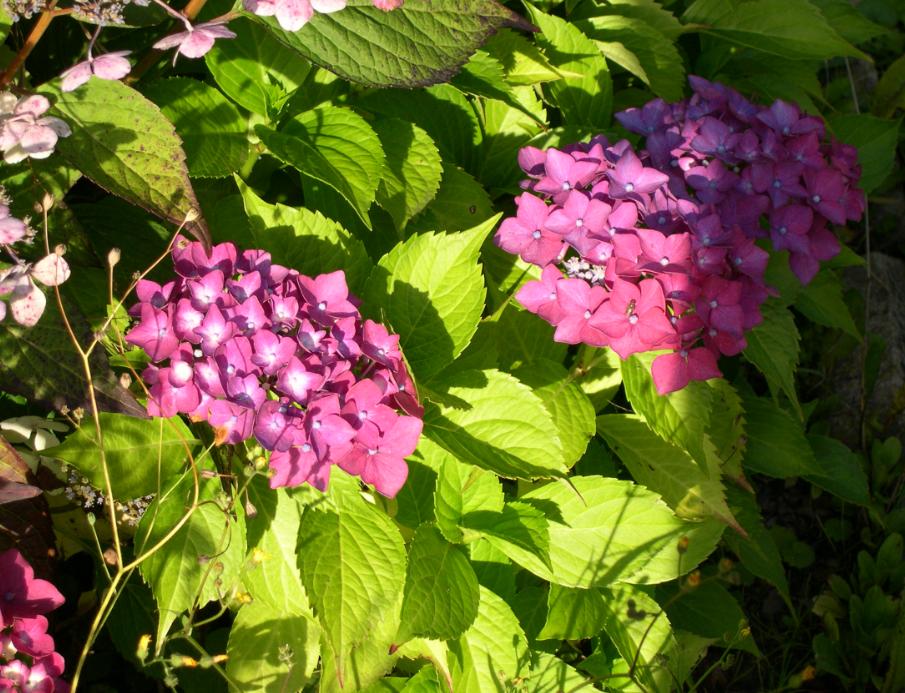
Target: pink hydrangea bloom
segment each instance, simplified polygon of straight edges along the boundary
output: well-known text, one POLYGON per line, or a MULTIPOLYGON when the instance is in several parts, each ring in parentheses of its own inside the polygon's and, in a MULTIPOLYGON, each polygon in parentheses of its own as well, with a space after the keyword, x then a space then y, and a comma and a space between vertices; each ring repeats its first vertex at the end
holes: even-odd
POLYGON ((128 75, 131 69, 131 64, 126 58, 132 51, 117 51, 94 57, 90 57, 86 60, 75 65, 61 74, 61 90, 65 92, 71 91, 85 83, 93 76, 107 80, 118 80, 128 75))
POLYGON ((625 128, 645 137, 646 149, 635 152, 626 139, 610 145, 603 137, 557 149, 524 148, 518 162, 529 178, 520 185, 526 192, 516 199, 519 213, 504 220, 494 239, 501 248, 543 268, 540 281, 528 281, 515 295, 521 304, 556 327, 555 341, 611 347, 622 359, 639 352, 674 349, 654 360, 652 374, 661 395, 685 387, 689 381, 719 377, 718 357, 740 353, 746 346, 745 333, 762 321, 760 306, 768 296, 764 275, 770 255, 755 243, 768 237, 775 249, 789 251, 790 268, 804 284, 813 278, 822 262, 839 252, 839 242, 828 226, 859 218, 864 209, 864 196, 856 187, 860 174, 855 151, 832 140, 826 142, 822 120, 803 115, 796 105, 778 101, 768 108, 756 106, 728 87, 691 76, 692 98, 674 105, 659 99, 616 115, 625 128))
POLYGON ((18 99, 9 92, 0 93, 0 148, 7 163, 17 163, 27 158, 41 159, 49 157, 53 151, 59 138, 69 136, 71 131, 67 123, 56 117, 43 115, 50 107, 50 102, 42 95, 33 95, 18 99))
POLYGON ((394 496, 407 478, 405 458, 415 450, 421 430, 421 409, 399 348, 399 337, 372 320, 363 320, 341 270, 310 278, 273 263, 268 253, 256 249, 241 253, 230 243, 214 246, 207 255, 201 245, 180 240, 172 252, 179 280, 162 285, 142 280, 135 289, 140 302, 129 311, 139 320, 125 339, 143 349, 154 363, 142 374, 150 389, 149 413, 163 417, 183 413, 212 424, 218 443, 238 443, 252 436, 270 453, 272 487, 308 484, 325 490, 333 464, 359 476, 383 495, 394 496))
POLYGON ((235 38, 236 34, 227 28, 222 21, 215 21, 192 25, 186 21, 187 31, 175 33, 156 42, 153 47, 159 50, 165 50, 176 48, 174 59, 180 54, 190 58, 200 58, 210 51, 217 39, 228 39, 235 38))

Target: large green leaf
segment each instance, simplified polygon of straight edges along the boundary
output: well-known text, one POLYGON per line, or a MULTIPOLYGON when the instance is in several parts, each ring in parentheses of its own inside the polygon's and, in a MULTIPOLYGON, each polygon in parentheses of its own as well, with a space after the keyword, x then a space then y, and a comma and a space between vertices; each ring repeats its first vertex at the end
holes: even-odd
POLYGON ((631 585, 621 585, 601 590, 607 612, 604 629, 623 659, 612 666, 613 686, 616 690, 638 690, 628 682, 639 682, 641 691, 666 691, 674 689, 674 682, 677 678, 677 642, 668 618, 656 602, 645 592, 631 585))
MULTIPOLYGON (((97 185, 177 225, 183 223, 188 215, 199 211, 199 206, 190 182, 182 144, 173 126, 155 105, 134 89, 114 80, 92 79, 80 88, 70 92, 48 92, 55 100, 55 113, 67 121, 72 131, 71 136, 58 140, 57 151, 97 185)), ((206 238, 207 230, 201 219, 187 223, 185 228, 201 238, 206 238)))
POLYGON ((529 504, 514 501, 506 504, 500 512, 488 511, 473 511, 463 516, 461 523, 467 539, 473 539, 476 535, 482 537, 513 561, 545 579, 550 579, 551 573, 550 567, 548 523, 542 511, 529 504))
POLYGON ((159 620, 156 642, 158 653, 165 642, 165 636, 179 615, 194 605, 201 607, 216 599, 226 599, 239 577, 246 551, 244 519, 240 507, 236 507, 237 517, 224 510, 214 499, 222 494, 219 478, 200 480, 198 504, 193 506, 194 476, 185 472, 182 477, 155 499, 142 518, 136 536, 135 547, 138 554, 158 544, 187 513, 192 513, 178 531, 140 565, 140 572, 150 587, 158 606, 159 620))
POLYGON ((461 548, 447 542, 433 525, 422 525, 416 532, 409 549, 408 567, 400 620, 400 627, 396 637, 396 645, 415 637, 427 637, 433 639, 446 640, 459 637, 473 622, 477 614, 479 598, 478 581, 466 555, 461 548))
POLYGON ((300 525, 300 509, 298 503, 289 496, 285 489, 270 489, 265 477, 256 477, 248 486, 248 499, 256 511, 247 518, 248 557, 243 575, 243 585, 256 601, 266 604, 273 612, 283 614, 310 615, 310 605, 302 583, 297 561, 297 544, 300 525))
POLYGON ((608 613, 603 594, 597 589, 578 589, 552 585, 548 595, 546 622, 538 637, 539 640, 551 639, 568 640, 577 640, 594 637, 602 630, 608 613))
MULTIPOLYGON (((374 631, 381 624, 398 623, 399 596, 404 588, 406 556, 401 535, 391 520, 373 506, 356 497, 344 501, 338 509, 315 506, 307 508, 302 517, 298 551, 302 579, 324 632, 325 649, 330 651, 335 676, 342 686, 343 680, 356 675, 350 668, 354 651, 364 648, 367 640, 373 644, 374 631)), ((391 642, 376 643, 386 654, 391 642)))
POLYGON ((554 362, 561 363, 566 355, 568 345, 553 341, 554 328, 535 314, 510 306, 495 320, 486 319, 478 330, 487 330, 498 351, 500 364, 503 369, 509 371, 514 368, 524 372, 529 370, 531 364, 537 361, 544 363, 554 362))
POLYGON ((732 1, 717 3, 707 0, 698 0, 685 11, 684 20, 704 26, 695 28, 724 39, 731 43, 789 59, 824 59, 839 56, 849 56, 869 59, 866 55, 847 42, 829 25, 819 9, 806 0, 751 0, 740 2, 732 1))
POLYGON ((648 23, 646 19, 629 16, 611 15, 590 18, 577 24, 594 40, 604 56, 635 75, 650 87, 655 94, 667 100, 679 100, 683 96, 685 76, 684 64, 675 45, 670 39, 648 23))
POLYGON ((265 26, 248 18, 238 17, 230 21, 230 29, 236 33, 236 38, 228 41, 217 41, 212 49, 205 55, 205 60, 218 86, 231 98, 242 107, 259 115, 270 116, 279 108, 288 96, 301 85, 311 70, 311 66, 295 52, 279 42, 265 26))
POLYGON ((256 601, 241 607, 229 631, 228 657, 226 671, 242 692, 255 693, 281 693, 291 690, 301 690, 309 681, 318 661, 320 627, 311 617, 275 609, 264 602, 256 601))
POLYGON ((427 0, 407 0, 402 7, 388 13, 376 9, 369 0, 351 0, 342 12, 318 14, 300 31, 290 32, 280 29, 272 18, 264 20, 279 39, 312 61, 351 81, 370 86, 393 86, 416 87, 447 81, 491 33, 505 24, 523 25, 518 16, 494 0, 445 0, 441 5, 427 0))
POLYGON ((495 472, 503 476, 526 479, 562 475, 565 471, 562 449, 558 436, 550 430, 549 415, 541 399, 513 376, 494 370, 453 372, 430 386, 436 393, 428 397, 434 401, 427 408, 424 418, 424 435, 449 451, 460 460, 495 472))
POLYGON ((485 469, 458 461, 455 456, 428 439, 423 439, 419 444, 419 453, 436 462, 438 471, 435 495, 435 512, 439 529, 448 540, 454 542, 463 542, 463 534, 461 529, 462 519, 466 514, 476 511, 485 511, 498 512, 502 510, 504 501, 502 489, 496 475, 485 469))
POLYGON ((839 139, 858 148, 858 159, 862 169, 862 175, 858 185, 867 195, 877 189, 893 171, 895 166, 895 155, 901 119, 889 120, 865 114, 842 114, 829 119, 830 127, 839 139))
POLYGON ((450 665, 453 681, 453 690, 468 693, 502 693, 511 689, 514 681, 523 667, 527 668, 527 658, 528 652, 526 639, 518 620, 505 601, 488 589, 481 585, 479 609, 476 620, 460 639, 449 642, 450 665))
POLYGON ((729 524, 737 526, 726 503, 724 490, 717 467, 714 473, 698 463, 684 450, 660 438, 638 416, 623 414, 598 416, 597 427, 599 433, 627 467, 635 480, 661 495, 680 517, 691 519, 714 517, 729 524))
POLYGON ((753 471, 780 478, 800 476, 807 474, 821 475, 821 471, 800 422, 769 399, 752 396, 746 396, 744 400, 748 440, 744 460, 745 467, 753 471))
POLYGON ((371 226, 368 210, 375 197, 385 165, 385 158, 379 137, 363 118, 350 109, 328 105, 324 105, 300 114, 280 127, 279 132, 260 125, 254 130, 274 156, 309 177, 333 188, 349 203, 366 226, 371 226))
POLYGON ((768 301, 761 306, 764 321, 746 334, 747 346, 743 353, 746 359, 757 367, 764 375, 774 395, 779 391, 783 392, 800 412, 795 382, 795 374, 799 358, 799 334, 792 315, 790 311, 775 301, 768 301))
POLYGON ((437 229, 448 231, 457 231, 470 229, 493 216, 494 212, 492 203, 486 190, 468 173, 453 165, 444 163, 440 187, 435 198, 420 215, 413 220, 408 227, 408 231, 427 231, 437 229))
MULTIPOLYGON (((197 442, 179 417, 168 419, 141 419, 119 414, 101 412, 99 415, 104 452, 115 498, 126 500, 157 492, 168 485, 170 479, 179 472, 189 459, 189 453, 197 442)), ((105 489, 104 475, 97 432, 93 417, 85 417, 80 427, 59 446, 52 449, 53 456, 66 462, 80 471, 96 488, 105 489)))
POLYGON ((770 583, 777 589, 791 611, 793 607, 781 555, 769 530, 764 526, 756 499, 753 495, 731 485, 727 490, 727 499, 735 516, 744 529, 747 537, 731 532, 725 534, 724 539, 729 547, 736 555, 747 570, 770 583))
POLYGON ((714 640, 717 645, 727 648, 736 648, 749 652, 758 658, 762 655, 747 625, 747 619, 736 599, 721 583, 708 579, 693 589, 682 591, 677 585, 663 586, 657 590, 657 599, 664 605, 670 621, 674 627, 714 640))
MULTIPOLYGON (((585 588, 619 582, 653 584, 670 580, 692 569, 711 553, 719 539, 724 525, 715 521, 689 523, 677 518, 660 497, 642 486, 626 481, 595 476, 570 477, 570 483, 550 482, 522 496, 520 500, 541 509, 548 518, 549 544, 552 573, 550 580, 560 585, 585 588)), ((532 572, 539 573, 544 567, 532 566, 532 572)))
MULTIPOLYGON (((313 276, 342 269, 352 290, 359 292, 372 268, 372 263, 363 244, 338 223, 306 208, 295 208, 280 204, 269 204, 260 199, 244 182, 236 178, 249 220, 251 237, 247 239, 237 238, 232 239, 249 247, 262 248, 271 253, 274 261, 308 275, 313 276)), ((237 224, 232 228, 241 233, 241 225, 237 224)))
POLYGON ((657 393, 650 368, 655 355, 647 353, 634 355, 622 363, 622 376, 626 395, 634 410, 647 422, 648 426, 665 440, 681 448, 702 465, 705 460, 705 432, 710 422, 712 391, 704 382, 692 382, 680 390, 664 396, 657 393))
POLYGON ((386 155, 386 164, 377 192, 377 203, 391 214, 397 229, 401 229, 433 199, 439 187, 442 175, 442 162, 435 144, 426 132, 412 123, 399 119, 382 119, 374 123, 374 128, 378 135, 386 155))
POLYGON ((494 218, 466 232, 443 234, 428 233, 414 236, 397 246, 382 258, 369 279, 365 295, 373 306, 380 306, 383 319, 391 324, 400 337, 400 344, 416 378, 427 381, 455 359, 467 345, 476 331, 483 309, 486 292, 478 259, 481 244, 499 218, 494 218))
POLYGON ((509 29, 504 29, 499 31, 484 44, 483 48, 501 63, 505 71, 506 79, 510 84, 527 86, 559 79, 560 75, 537 46, 523 36, 509 29))
POLYGON ((837 274, 830 269, 823 269, 807 285, 803 286, 795 300, 794 307, 807 317, 816 323, 841 330, 859 340, 861 336, 848 307, 843 298, 841 282, 837 274))
POLYGON ((551 421, 562 444, 564 464, 571 468, 584 454, 590 439, 595 433, 595 411, 588 397, 572 380, 569 374, 561 364, 543 359, 538 359, 512 372, 518 379, 533 389, 534 393, 540 397, 550 415, 551 421))
POLYGON ((247 124, 237 108, 216 89, 198 80, 178 77, 154 82, 144 90, 145 95, 160 107, 163 113, 173 124, 183 142, 189 174, 194 177, 223 177, 231 174, 242 166, 248 155, 247 124))
POLYGON ((806 474, 805 478, 812 483, 849 502, 866 507, 870 505, 871 500, 868 479, 864 469, 864 465, 860 457, 839 440, 826 436, 812 434, 807 437, 821 472, 817 474, 806 474))
POLYGON ((595 44, 576 27, 563 19, 542 12, 527 4, 530 19, 541 29, 537 41, 554 67, 559 71, 563 78, 550 84, 549 88, 552 98, 571 124, 605 127, 610 123, 613 105, 613 86, 606 62, 595 44))
MULTIPOLYGON (((88 380, 55 300, 51 294, 40 321, 34 327, 26 328, 8 319, 0 322, 0 390, 24 396, 36 404, 44 404, 58 410, 64 406, 74 409, 81 406, 90 411, 90 399, 88 395, 88 380)), ((90 357, 92 381, 97 405, 100 410, 122 412, 138 417, 146 416, 145 410, 121 384, 110 369, 104 349, 95 348, 90 357)), ((64 301, 64 308, 70 325, 84 348, 93 337, 89 324, 71 302, 64 301)))
POLYGON ((882 117, 889 117, 899 108, 905 109, 905 55, 902 55, 888 67, 878 82, 873 97, 872 112, 876 115, 882 117))

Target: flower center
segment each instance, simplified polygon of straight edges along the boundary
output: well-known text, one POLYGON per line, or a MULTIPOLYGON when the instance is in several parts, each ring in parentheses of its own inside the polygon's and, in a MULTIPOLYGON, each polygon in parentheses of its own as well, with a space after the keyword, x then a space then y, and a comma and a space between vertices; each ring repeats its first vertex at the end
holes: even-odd
POLYGON ((630 193, 634 191, 634 187, 633 183, 629 182, 627 183, 626 183, 624 187, 626 192, 630 193))
POLYGON ((664 256, 660 259, 659 264, 664 267, 668 265, 669 263, 669 258, 664 256))

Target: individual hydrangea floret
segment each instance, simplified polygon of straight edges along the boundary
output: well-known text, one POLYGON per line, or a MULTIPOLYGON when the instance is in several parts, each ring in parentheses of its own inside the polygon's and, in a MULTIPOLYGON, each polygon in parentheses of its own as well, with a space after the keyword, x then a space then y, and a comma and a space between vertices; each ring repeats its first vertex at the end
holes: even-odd
POLYGON ((128 75, 131 69, 131 65, 127 57, 131 51, 117 51, 95 57, 89 56, 87 60, 79 63, 62 73, 61 78, 61 90, 65 92, 71 91, 86 83, 93 76, 107 80, 119 80, 128 75))
POLYGON ((39 691, 43 693, 62 693, 70 688, 61 678, 64 668, 64 660, 55 650, 54 639, 47 633, 48 621, 44 615, 62 605, 64 598, 50 582, 35 577, 32 567, 17 549, 13 548, 0 553, 0 691, 39 691))
POLYGON ((232 243, 217 244, 207 254, 200 243, 179 239, 172 255, 178 278, 162 285, 144 279, 135 287, 139 300, 130 313, 140 320, 125 339, 145 350, 152 362, 142 375, 150 390, 149 414, 168 417, 181 413, 213 425, 219 443, 237 444, 253 436, 270 453, 271 487, 307 484, 325 490, 333 464, 360 478, 385 496, 394 497, 407 478, 405 458, 415 451, 422 427, 420 406, 398 344, 399 338, 371 320, 363 320, 341 270, 311 277, 273 263, 269 254, 260 250, 239 251, 232 243))
MULTIPOLYGON (((303 27, 317 14, 326 14, 343 10, 347 4, 347 0, 244 0, 244 6, 246 10, 258 16, 274 16, 281 28, 287 31, 298 31, 303 27)), ((372 0, 375 7, 385 11, 390 11, 403 5, 403 0, 372 0)))
POLYGON ((164 51, 175 47, 174 61, 180 54, 188 58, 200 58, 209 52, 217 39, 231 39, 236 37, 235 33, 226 27, 224 19, 192 25, 188 20, 183 20, 186 27, 185 31, 175 33, 161 39, 152 46, 156 49, 164 51))
POLYGON ((43 115, 50 107, 50 103, 44 96, 34 95, 18 98, 10 92, 1 92, 0 97, 0 149, 3 153, 4 161, 11 164, 20 162, 27 158, 40 159, 49 157, 60 137, 68 137, 71 133, 69 126, 62 120, 56 117, 43 115))
POLYGON ((555 341, 611 348, 623 359, 640 352, 670 350, 653 361, 652 375, 661 395, 680 389, 692 381, 719 377, 718 357, 739 354, 746 346, 745 333, 761 322, 760 306, 768 295, 764 277, 769 255, 757 242, 772 241, 774 249, 790 251, 790 267, 803 284, 812 280, 822 262, 840 251, 830 225, 858 219, 864 211, 864 196, 856 187, 860 173, 855 149, 827 138, 822 120, 802 114, 796 106, 778 100, 768 108, 756 106, 728 87, 692 77, 693 97, 673 105, 658 99, 615 116, 628 130, 645 136, 646 149, 636 152, 626 139, 612 144, 602 137, 558 149, 523 148, 518 163, 529 177, 516 201, 517 214, 504 220, 494 238, 499 247, 543 268, 540 280, 523 284, 516 296, 520 303, 555 326, 555 341))

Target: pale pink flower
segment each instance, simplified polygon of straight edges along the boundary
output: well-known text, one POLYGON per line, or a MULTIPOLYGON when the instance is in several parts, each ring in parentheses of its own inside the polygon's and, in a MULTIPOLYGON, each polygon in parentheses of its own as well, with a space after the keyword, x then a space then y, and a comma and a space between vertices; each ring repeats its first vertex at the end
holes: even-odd
POLYGON ((59 118, 43 115, 50 107, 50 103, 44 96, 34 95, 17 99, 13 105, 14 97, 7 92, 0 96, 0 149, 4 154, 4 160, 8 163, 18 163, 26 158, 41 159, 49 157, 53 151, 59 137, 68 137, 71 133, 69 126, 59 118))
POLYGON ((126 76, 131 71, 131 65, 125 56, 129 55, 131 51, 117 51, 94 57, 79 63, 62 73, 61 78, 61 90, 65 92, 71 91, 85 83, 93 76, 108 80, 119 80, 126 76))
POLYGON ((403 5, 404 0, 371 0, 376 8, 386 11, 390 11, 398 8, 403 5))
POLYGON ((344 9, 347 5, 347 0, 244 0, 245 9, 259 16, 275 16, 281 28, 287 31, 296 31, 300 29, 311 20, 315 13, 330 13, 344 9))
POLYGON ((187 23, 187 30, 166 37, 155 43, 153 47, 160 50, 166 50, 172 48, 177 48, 176 55, 181 54, 189 58, 199 58, 205 55, 213 46, 216 39, 223 38, 229 39, 235 38, 236 34, 227 28, 222 21, 213 21, 192 26, 187 23))
POLYGON ((71 273, 68 264, 60 253, 53 252, 36 263, 31 270, 31 276, 47 286, 56 286, 66 281, 69 277, 71 273))

